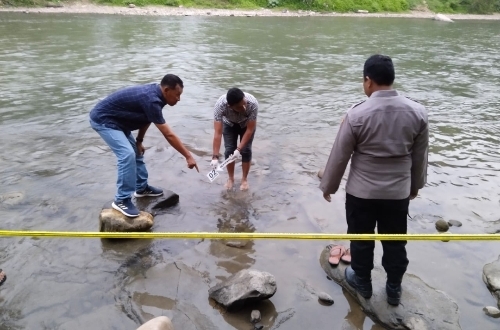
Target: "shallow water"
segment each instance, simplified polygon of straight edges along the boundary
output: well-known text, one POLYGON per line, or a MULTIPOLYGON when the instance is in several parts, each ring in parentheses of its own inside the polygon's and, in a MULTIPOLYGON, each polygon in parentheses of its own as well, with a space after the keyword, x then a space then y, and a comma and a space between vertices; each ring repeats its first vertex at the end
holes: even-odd
MULTIPOLYGON (((426 20, 360 18, 126 17, 102 15, 29 15, 0 12, 0 122, 2 147, 0 151, 0 196, 0 217, 4 229, 95 231, 100 207, 115 195, 115 158, 88 124, 88 112, 97 101, 113 91, 126 85, 159 81, 165 73, 179 74, 186 86, 180 104, 163 110, 167 121, 196 156, 202 173, 187 170, 181 156, 174 151, 155 128, 149 129, 145 141, 150 182, 180 194, 180 204, 157 218, 153 231, 342 232, 346 231, 343 188, 329 205, 322 198, 316 173, 325 164, 341 118, 351 104, 364 99, 360 82, 363 61, 376 51, 393 56, 397 72, 397 89, 427 105, 431 126, 428 184, 410 207, 409 232, 433 233, 436 218, 461 220, 463 227, 450 229, 455 233, 484 233, 493 221, 498 220, 500 155, 499 150, 498 91, 500 87, 499 22, 463 21, 447 24, 426 20), (255 95, 261 103, 249 192, 222 192, 223 176, 210 184, 204 175, 209 171, 212 131, 212 107, 218 97, 234 84, 255 95)), ((327 280, 317 258, 327 241, 250 241, 243 249, 231 248, 215 240, 149 240, 118 243, 95 239, 54 239, 4 238, 0 240, 0 265, 9 275, 0 292, 0 329, 134 329, 140 322, 174 308, 171 301, 160 299, 161 308, 143 309, 144 314, 131 313, 124 305, 129 284, 160 266, 175 261, 196 269, 212 284, 246 267, 268 271, 277 277, 278 291, 264 309, 269 327, 298 330, 314 324, 317 329, 340 329, 344 319, 361 329, 379 329, 338 286, 327 280), (321 306, 311 291, 327 291, 336 301, 332 307, 321 306)), ((421 277, 427 284, 447 293, 459 304, 462 329, 496 329, 499 322, 484 315, 482 307, 496 303, 481 280, 483 265, 498 258, 499 244, 492 242, 409 242, 408 249, 410 263, 408 272, 421 277)), ((249 314, 222 314, 216 308, 204 315, 219 329, 249 329, 249 314)), ((185 301, 204 311, 210 303, 207 297, 185 301)), ((135 297, 144 305, 155 305, 145 295, 156 296, 154 291, 135 297)), ((376 265, 380 265, 381 245, 376 245, 376 265)))

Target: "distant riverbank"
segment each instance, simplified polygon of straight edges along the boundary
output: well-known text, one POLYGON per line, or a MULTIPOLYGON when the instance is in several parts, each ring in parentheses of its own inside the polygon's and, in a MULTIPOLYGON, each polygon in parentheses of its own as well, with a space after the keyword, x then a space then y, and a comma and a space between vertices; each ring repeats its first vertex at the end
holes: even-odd
MULTIPOLYGON (((429 11, 413 11, 402 13, 354 13, 320 12, 301 10, 273 9, 264 8, 258 9, 213 9, 184 7, 154 6, 144 6, 140 7, 132 5, 130 7, 101 5, 92 3, 77 2, 73 3, 66 3, 60 7, 12 7, 8 6, 0 7, 0 12, 48 13, 71 13, 133 15, 170 16, 244 16, 248 17, 263 16, 305 17, 309 16, 342 17, 375 17, 398 18, 413 18, 432 19, 437 15, 429 11)), ((446 16, 454 20, 500 20, 500 14, 483 15, 469 14, 447 14, 446 16)))

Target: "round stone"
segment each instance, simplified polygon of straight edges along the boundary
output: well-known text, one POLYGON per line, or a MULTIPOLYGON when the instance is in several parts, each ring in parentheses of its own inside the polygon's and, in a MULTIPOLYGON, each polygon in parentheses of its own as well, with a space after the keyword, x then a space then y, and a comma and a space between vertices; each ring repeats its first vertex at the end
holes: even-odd
POLYGON ((435 226, 437 230, 441 232, 445 232, 448 231, 449 227, 448 223, 445 220, 441 219, 437 221, 436 220, 435 226))

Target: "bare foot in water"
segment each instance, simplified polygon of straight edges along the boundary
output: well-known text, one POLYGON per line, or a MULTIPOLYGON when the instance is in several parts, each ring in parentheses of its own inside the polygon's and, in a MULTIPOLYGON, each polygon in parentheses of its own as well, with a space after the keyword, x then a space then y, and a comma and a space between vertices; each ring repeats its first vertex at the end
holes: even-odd
POLYGON ((249 188, 248 181, 246 180, 242 180, 240 188, 241 191, 247 191, 249 188))
POLYGON ((7 276, 3 270, 1 268, 0 271, 0 286, 4 283, 7 278, 7 276))
POLYGON ((234 183, 234 179, 228 179, 224 187, 226 188, 224 189, 231 190, 233 187, 234 183))

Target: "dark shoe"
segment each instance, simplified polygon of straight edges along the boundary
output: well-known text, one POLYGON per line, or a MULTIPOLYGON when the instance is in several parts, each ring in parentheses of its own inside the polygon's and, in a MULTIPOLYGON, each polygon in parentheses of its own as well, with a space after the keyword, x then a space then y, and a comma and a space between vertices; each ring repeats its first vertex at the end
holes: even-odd
POLYGON ((152 187, 154 186, 147 185, 146 188, 143 189, 139 191, 136 191, 134 194, 135 197, 151 197, 160 196, 163 194, 163 190, 158 188, 152 187))
POLYGON ((140 215, 139 211, 136 207, 131 201, 131 199, 125 199, 127 200, 115 201, 112 204, 112 208, 116 210, 129 217, 136 217, 140 215))
POLYGON ((387 301, 390 305, 397 306, 399 305, 401 297, 402 291, 401 283, 391 283, 387 282, 386 285, 387 301))
POLYGON ((368 299, 372 296, 372 288, 371 279, 365 279, 358 277, 353 269, 350 266, 345 269, 345 276, 347 283, 355 289, 363 298, 368 299))

